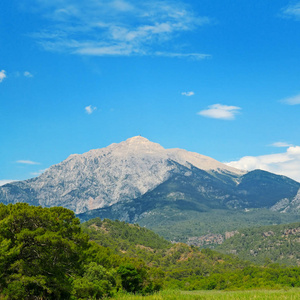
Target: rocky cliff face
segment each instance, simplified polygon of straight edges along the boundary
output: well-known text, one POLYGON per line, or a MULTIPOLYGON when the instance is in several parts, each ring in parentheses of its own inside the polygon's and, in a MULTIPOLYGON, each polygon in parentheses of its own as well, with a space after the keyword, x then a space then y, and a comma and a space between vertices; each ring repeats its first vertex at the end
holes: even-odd
POLYGON ((297 193, 294 197, 290 198, 284 198, 278 202, 273 206, 271 208, 272 211, 278 211, 282 213, 291 213, 289 212, 295 213, 299 213, 300 211, 300 188, 297 193))
POLYGON ((35 178, 19 182, 16 182, 0 187, 0 202, 7 203, 26 202, 34 205, 51 206, 64 206, 78 213, 109 206, 122 201, 138 198, 166 181, 178 171, 179 166, 183 166, 188 173, 191 168, 203 170, 213 175, 219 175, 233 182, 238 180, 245 172, 225 165, 209 157, 179 149, 165 149, 158 144, 151 142, 142 136, 137 136, 120 143, 111 145, 105 148, 93 150, 83 154, 75 154, 70 156, 62 162, 51 167, 41 175, 35 178))

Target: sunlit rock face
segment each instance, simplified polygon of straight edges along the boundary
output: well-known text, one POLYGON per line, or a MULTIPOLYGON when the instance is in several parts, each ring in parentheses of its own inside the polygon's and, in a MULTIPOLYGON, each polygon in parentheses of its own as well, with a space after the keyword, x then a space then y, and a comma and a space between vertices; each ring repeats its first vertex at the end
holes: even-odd
POLYGON ((278 211, 282 213, 300 213, 300 188, 297 193, 294 197, 290 198, 284 198, 271 207, 271 210, 276 211, 278 211))
POLYGON ((7 203, 26 202, 34 205, 51 206, 64 206, 78 213, 98 208, 109 206, 123 200, 134 199, 150 191, 167 180, 174 174, 179 171, 180 166, 190 169, 194 167, 208 172, 212 174, 220 174, 238 182, 240 176, 246 172, 225 165, 209 157, 179 149, 165 149, 160 145, 140 136, 136 136, 118 144, 113 144, 105 148, 92 150, 83 154, 73 154, 60 163, 51 167, 38 177, 23 181, 11 183, 0 187, 0 202, 7 203))

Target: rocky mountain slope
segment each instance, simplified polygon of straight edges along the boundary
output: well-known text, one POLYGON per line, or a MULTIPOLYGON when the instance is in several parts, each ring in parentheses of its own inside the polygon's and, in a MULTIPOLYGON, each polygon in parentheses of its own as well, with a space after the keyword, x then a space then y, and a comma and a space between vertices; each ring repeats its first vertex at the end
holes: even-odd
POLYGON ((85 220, 96 217, 115 219, 133 223, 139 222, 146 217, 157 215, 161 215, 167 207, 171 210, 180 212, 180 214, 186 213, 190 216, 196 212, 207 212, 213 209, 232 209, 239 210, 257 208, 270 208, 280 202, 283 197, 293 197, 297 192, 300 184, 288 178, 259 170, 253 171, 237 178, 239 183, 237 183, 230 177, 218 174, 211 174, 205 171, 193 167, 188 170, 185 167, 177 166, 178 168, 172 176, 155 188, 141 196, 134 199, 121 201, 110 206, 89 211, 78 216, 83 220, 85 220))
MULTIPOLYGON (((95 216, 108 214, 112 217, 132 222, 140 219, 141 215, 148 215, 154 210, 170 207, 185 211, 206 211, 210 209, 223 209, 266 208, 274 207, 286 199, 292 203, 300 187, 300 183, 294 181, 286 177, 258 170, 250 172, 241 171, 223 164, 211 158, 195 153, 180 149, 167 149, 140 136, 136 136, 120 143, 111 145, 105 148, 93 150, 83 154, 72 155, 62 162, 51 167, 41 175, 35 178, 23 181, 10 183, 0 187, 0 201, 4 203, 27 202, 34 205, 51 206, 64 206, 78 213, 86 213, 95 216)), ((290 205, 292 212, 294 206, 290 205)))
POLYGON ((93 150, 83 154, 72 155, 62 162, 49 168, 41 175, 35 178, 6 185, 0 188, 0 201, 4 203, 26 202, 36 205, 48 206, 61 205, 73 210, 77 213, 93 209, 109 206, 122 200, 134 199, 153 189, 170 178, 172 174, 178 171, 179 166, 184 166, 187 173, 192 166, 205 170, 227 175, 233 180, 244 172, 225 165, 209 157, 179 149, 165 149, 158 144, 151 142, 142 136, 137 136, 120 143, 111 145, 105 148, 93 150))
POLYGON ((292 198, 284 198, 278 202, 273 206, 271 208, 272 211, 278 211, 282 213, 293 212, 299 213, 300 211, 300 189, 299 189, 297 194, 292 198))

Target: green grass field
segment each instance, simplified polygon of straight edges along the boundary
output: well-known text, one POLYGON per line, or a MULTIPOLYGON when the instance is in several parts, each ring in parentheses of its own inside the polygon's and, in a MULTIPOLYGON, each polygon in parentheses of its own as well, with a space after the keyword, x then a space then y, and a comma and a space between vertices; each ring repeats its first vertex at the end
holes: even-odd
POLYGON ((114 299, 123 300, 177 300, 181 299, 186 300, 198 300, 202 299, 209 300, 229 300, 240 299, 244 300, 255 299, 262 299, 271 300, 275 299, 286 300, 296 300, 300 299, 300 289, 295 287, 294 289, 282 290, 262 290, 240 291, 194 291, 190 292, 182 291, 163 291, 157 294, 149 296, 121 295, 115 297, 114 299))

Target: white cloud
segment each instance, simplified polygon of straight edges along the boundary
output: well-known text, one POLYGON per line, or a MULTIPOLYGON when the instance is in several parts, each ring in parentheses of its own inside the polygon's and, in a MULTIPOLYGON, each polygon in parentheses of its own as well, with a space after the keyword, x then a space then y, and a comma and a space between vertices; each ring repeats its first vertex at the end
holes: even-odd
MULTIPOLYGON (((206 58, 210 55, 198 53, 173 53, 170 41, 179 37, 181 33, 194 30, 203 25, 211 22, 208 18, 197 16, 183 0, 146 0, 142 1, 132 0, 116 0, 112 1, 104 0, 88 0, 84 1, 74 0, 31 0, 36 3, 37 11, 51 22, 49 26, 32 35, 46 50, 55 51, 61 51, 75 54, 104 56, 109 55, 151 55, 175 57, 185 57, 199 59, 206 58)), ((176 41, 174 48, 181 44, 176 41)))
POLYGON ((5 70, 1 70, 3 71, 0 71, 0 84, 7 76, 6 75, 6 71, 5 70))
POLYGON ((93 105, 88 105, 90 106, 86 106, 85 109, 85 110, 87 114, 91 114, 98 108, 91 106, 93 105))
POLYGON ((290 5, 285 8, 282 10, 283 14, 283 16, 288 17, 292 17, 300 20, 300 2, 297 3, 293 5, 290 5))
POLYGON ((280 100, 280 102, 290 105, 296 105, 300 104, 300 94, 296 95, 292 97, 287 98, 280 100))
POLYGON ((15 181, 17 180, 10 180, 2 179, 4 180, 0 180, 0 186, 2 186, 8 183, 10 183, 15 181))
POLYGON ((271 172, 276 174, 283 175, 287 176, 295 180, 300 182, 300 146, 292 146, 287 149, 284 153, 264 155, 260 156, 246 156, 237 161, 233 161, 225 164, 236 168, 250 171, 256 169, 260 169, 271 172))
POLYGON ((20 160, 16 161, 17 163, 24 164, 35 165, 39 165, 40 163, 39 162, 35 162, 30 160, 20 160))
POLYGON ((191 96, 195 95, 196 94, 192 91, 188 91, 190 92, 183 92, 181 93, 182 95, 190 97, 191 96))
POLYGON ((212 56, 208 54, 198 53, 181 53, 163 52, 157 52, 153 53, 157 56, 160 56, 174 58, 187 58, 195 60, 199 60, 208 59, 212 57, 212 56))
POLYGON ((108 56, 106 55, 113 56, 120 56, 118 55, 127 56, 132 54, 135 52, 132 48, 131 45, 126 44, 112 45, 112 46, 99 43, 100 44, 92 44, 91 42, 91 45, 87 45, 83 47, 78 47, 73 53, 86 55, 95 56, 108 56))
POLYGON ((26 71, 22 74, 26 77, 30 78, 34 77, 33 76, 30 72, 26 71))
POLYGON ((284 142, 276 142, 272 144, 271 145, 271 146, 276 147, 291 147, 294 145, 284 142))
POLYGON ((236 106, 231 106, 219 104, 209 105, 208 109, 198 112, 198 114, 205 117, 219 119, 228 120, 232 120, 236 117, 234 116, 240 112, 238 111, 242 109, 241 108, 236 106))

